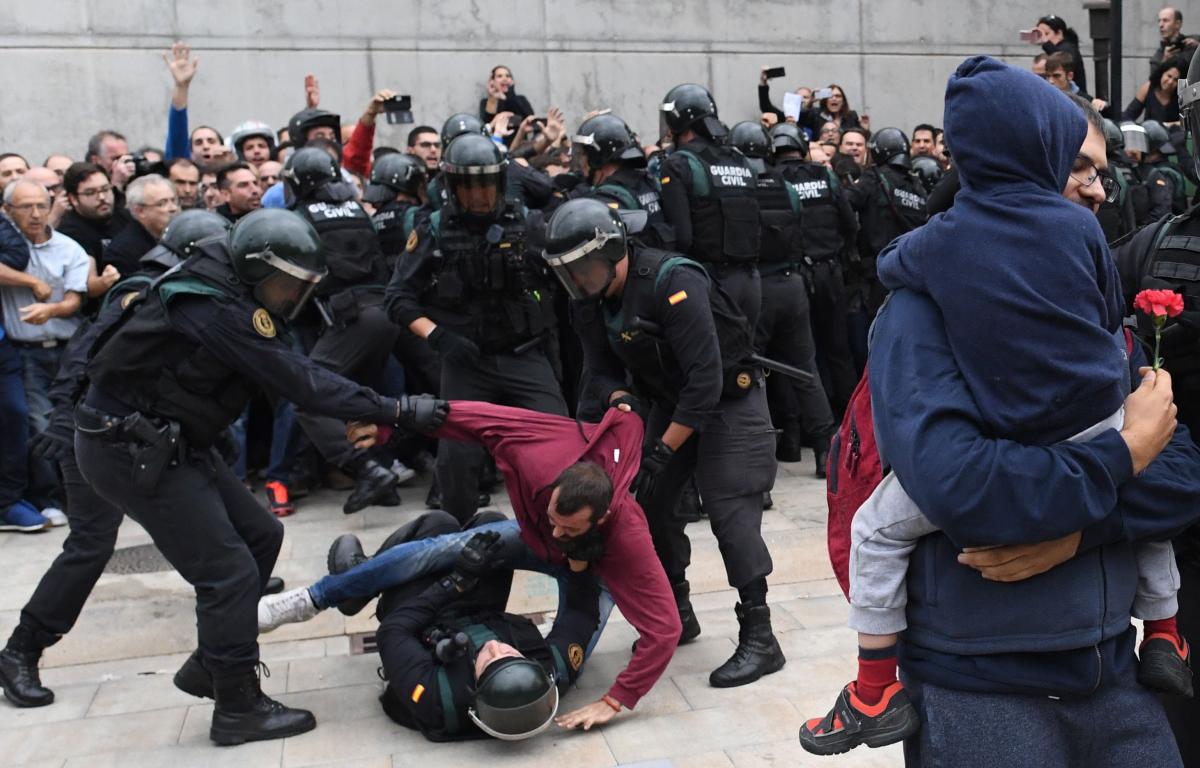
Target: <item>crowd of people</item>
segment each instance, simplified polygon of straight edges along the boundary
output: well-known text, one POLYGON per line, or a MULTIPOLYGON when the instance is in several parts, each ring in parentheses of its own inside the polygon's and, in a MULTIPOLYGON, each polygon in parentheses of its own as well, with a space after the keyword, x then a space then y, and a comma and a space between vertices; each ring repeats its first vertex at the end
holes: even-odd
POLYGON ((0 655, 0 686, 18 707, 53 703, 37 672, 42 651, 69 632, 113 551, 123 516, 136 520, 197 593, 198 648, 174 678, 182 691, 215 699, 211 736, 219 745, 294 735, 316 727, 311 713, 274 702, 259 687, 257 634, 333 607, 352 615, 377 595, 387 715, 433 739, 528 737, 552 725, 591 728, 638 704, 680 646, 702 633, 690 600, 688 523, 707 518, 719 545, 740 629, 736 651, 709 676, 713 687, 749 685, 787 662, 772 628, 767 581, 773 562, 760 528, 778 465, 810 453, 833 498, 879 442, 875 477, 859 501, 846 580, 860 646, 859 673, 827 716, 803 724, 800 742, 818 755, 906 740, 909 758, 1014 766, 1060 754, 1060 765, 1118 765, 1125 755, 1167 766, 1195 752, 1187 630, 1196 631, 1194 544, 1183 531, 1200 516, 1200 452, 1176 421, 1200 420, 1184 393, 1200 391, 1200 343, 1189 316, 1200 290, 1200 239, 1190 235, 1200 84, 1179 10, 1163 8, 1150 75, 1124 111, 1089 95, 1076 33, 1057 15, 1041 17, 1028 38, 1043 49, 1024 71, 981 56, 963 63, 947 87, 945 125, 875 126, 838 84, 794 89, 777 108, 769 86, 782 72, 765 66, 757 84, 761 112, 729 125, 704 86, 679 84, 662 98, 660 136, 639 135, 609 109, 541 112, 516 91, 512 69, 494 66, 477 109, 409 129, 403 148, 376 142, 376 120, 412 124, 411 104, 390 89, 376 92, 352 126, 322 107, 317 79, 305 80, 306 104, 279 129, 251 119, 224 133, 189 121, 189 90, 200 64, 183 42, 162 57, 174 81, 164 145, 135 148, 117 129, 94 132, 81 158, 55 153, 35 167, 17 151, 0 154, 0 531, 34 533, 69 524, 69 534, 0 655), (332 542, 328 578, 290 591, 271 575, 289 517, 320 487, 345 493, 343 513, 399 504, 401 486, 429 474, 428 513, 398 530, 370 558, 352 535, 332 542), (640 633, 628 666, 599 701, 560 715, 557 696, 579 673, 615 604, 640 633), (1121 335, 1134 293, 1148 287, 1183 293, 1183 315, 1164 334, 1167 375, 1121 335), (561 605, 549 636, 504 611, 513 567, 545 571, 559 580, 561 605), (517 519, 483 510, 503 482, 517 519), (1011 755, 996 740, 1015 723, 1027 737, 1011 755), (1130 612, 1147 627, 1135 671, 1130 612), (1149 688, 1168 696, 1178 747, 1149 688), (1026 106, 996 115, 997 102, 1026 106))

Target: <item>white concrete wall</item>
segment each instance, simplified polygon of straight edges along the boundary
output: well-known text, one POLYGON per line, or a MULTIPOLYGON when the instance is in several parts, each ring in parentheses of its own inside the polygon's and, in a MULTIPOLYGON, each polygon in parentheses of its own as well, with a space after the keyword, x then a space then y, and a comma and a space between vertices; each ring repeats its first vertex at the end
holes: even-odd
MULTIPOLYGON (((921 120, 941 124, 944 81, 963 57, 984 52, 1026 65, 1038 49, 1019 40, 1017 33, 1048 11, 1059 14, 1077 29, 1090 55, 1086 13, 1079 2, 966 0, 542 0, 414 2, 410 0, 50 0, 14 2, 0 9, 0 151, 18 150, 37 163, 51 150, 81 157, 89 134, 100 127, 117 127, 136 144, 163 144, 170 79, 160 56, 175 38, 189 41, 202 61, 189 104, 192 126, 208 122, 224 132, 245 119, 260 119, 278 127, 303 105, 303 77, 312 72, 321 80, 322 104, 352 122, 378 87, 413 94, 416 120, 437 125, 453 111, 475 111, 490 66, 501 62, 513 68, 519 89, 541 114, 551 104, 563 106, 572 127, 587 109, 608 106, 646 134, 656 130, 656 105, 669 87, 688 80, 710 86, 726 122, 755 117, 759 66, 787 66, 788 77, 774 85, 773 97, 781 104, 783 88, 838 82, 854 108, 871 115, 875 129, 893 123, 907 129, 921 120)), ((1126 0, 1126 99, 1148 72, 1146 60, 1157 44, 1156 1, 1126 0)), ((381 124, 379 140, 399 144, 405 131, 381 124)), ((1188 18, 1184 31, 1200 27, 1188 18)))

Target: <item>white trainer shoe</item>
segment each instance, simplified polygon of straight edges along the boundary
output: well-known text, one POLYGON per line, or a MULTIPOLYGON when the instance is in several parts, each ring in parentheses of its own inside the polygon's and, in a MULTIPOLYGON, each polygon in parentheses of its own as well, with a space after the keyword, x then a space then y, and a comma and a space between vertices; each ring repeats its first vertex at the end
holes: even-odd
POLYGON ((269 632, 285 624, 303 622, 315 617, 319 611, 315 605, 307 588, 302 587, 274 595, 268 595, 261 598, 258 604, 258 628, 260 633, 269 632))

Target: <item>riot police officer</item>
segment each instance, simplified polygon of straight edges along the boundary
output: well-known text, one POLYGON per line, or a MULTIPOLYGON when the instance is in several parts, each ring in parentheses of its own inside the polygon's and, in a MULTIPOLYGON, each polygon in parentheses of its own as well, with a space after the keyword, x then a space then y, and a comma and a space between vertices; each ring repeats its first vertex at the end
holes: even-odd
POLYGON ((427 194, 427 177, 424 163, 414 155, 390 153, 379 158, 372 167, 369 182, 363 196, 363 201, 374 206, 375 210, 371 218, 378 233, 381 246, 388 261, 389 273, 394 270, 395 262, 404 251, 408 241, 415 229, 427 194))
POLYGON ((1154 221, 1168 214, 1181 214, 1188 208, 1185 176, 1171 160, 1170 156, 1178 154, 1165 127, 1157 121, 1147 120, 1142 123, 1147 143, 1147 152, 1142 161, 1143 174, 1150 201, 1149 219, 1154 221))
POLYGON ((848 202, 859 215, 858 249, 861 261, 851 294, 850 323, 851 349, 859 372, 865 367, 867 330, 886 294, 875 275, 875 260, 879 252, 896 237, 923 224, 927 217, 925 188, 911 175, 910 146, 907 136, 898 128, 884 128, 874 134, 868 144, 875 165, 864 170, 860 179, 847 189, 848 202))
POLYGON ((576 304, 576 318, 588 368, 603 406, 626 404, 647 414, 644 450, 640 469, 632 488, 646 513, 656 549, 673 588, 683 627, 680 643, 695 638, 701 630, 690 602, 686 571, 691 555, 683 521, 673 514, 687 478, 694 474, 725 564, 729 584, 738 589, 739 644, 732 657, 709 676, 713 687, 744 685, 780 669, 786 662, 771 629, 766 578, 773 566, 761 534, 762 494, 771 489, 775 474, 774 443, 761 372, 743 363, 753 351, 753 331, 736 305, 698 263, 682 255, 647 247, 629 237, 617 211, 594 199, 569 200, 552 215, 547 226, 545 259, 576 304))
POLYGON ((304 147, 310 139, 321 137, 341 146, 341 131, 340 116, 329 111, 316 108, 307 108, 293 115, 288 124, 288 136, 293 145, 297 149, 304 147))
POLYGON ((928 196, 945 176, 945 170, 936 159, 928 155, 923 155, 911 159, 912 173, 920 182, 928 196))
MULTIPOLYGON (((452 139, 443 156, 441 175, 448 194, 447 205, 419 225, 387 288, 386 305, 393 322, 426 339, 442 359, 441 394, 448 399, 478 400, 564 415, 567 408, 546 349, 553 340, 553 288, 538 257, 527 250, 528 227, 524 205, 506 196, 507 164, 495 143, 483 135, 465 134, 452 139)), ((441 507, 463 522, 475 513, 478 503, 477 480, 484 456, 482 447, 443 440, 437 454, 437 481, 442 493, 441 507)))
MULTIPOLYGON (((443 124, 440 136, 443 154, 447 151, 450 144, 457 137, 469 134, 487 136, 486 126, 477 116, 467 113, 456 113, 447 119, 443 124)), ((434 210, 439 210, 444 206, 447 200, 447 191, 445 187, 445 180, 440 172, 428 183, 428 205, 434 210)))
MULTIPOLYGON (((1116 200, 1110 202, 1106 200, 1097 211, 1097 216, 1108 242, 1113 242, 1130 233, 1136 228, 1137 222, 1134 198, 1135 194, 1131 181, 1132 172, 1127 170, 1127 160, 1124 154, 1124 139, 1120 128, 1112 121, 1106 118, 1103 122, 1109 173, 1115 181, 1117 186, 1116 200)), ((1142 189, 1144 194, 1144 189, 1139 182, 1138 187, 1142 189)))
POLYGON ((222 745, 294 735, 314 728, 312 713, 283 706, 262 694, 255 668, 258 661, 256 604, 282 543, 282 525, 254 499, 212 448, 220 432, 241 414, 258 386, 314 412, 361 421, 380 419, 406 427, 434 428, 445 418, 445 405, 429 399, 386 399, 310 362, 284 342, 285 324, 300 311, 327 272, 318 235, 306 221, 291 211, 259 210, 239 221, 226 237, 201 242, 198 253, 125 307, 122 315, 100 339, 86 371, 91 385, 76 413, 75 450, 81 472, 96 492, 144 527, 170 563, 196 588, 199 649, 180 672, 197 694, 216 695, 210 738, 222 745))
MULTIPOLYGON (((771 129, 775 168, 797 193, 804 208, 804 223, 801 232, 810 293, 811 325, 819 369, 836 418, 840 418, 857 382, 849 347, 846 324, 847 298, 843 271, 853 249, 858 229, 857 219, 844 194, 838 176, 824 164, 807 162, 808 140, 804 132, 791 123, 780 123, 771 129)), ((780 444, 786 453, 797 454, 801 446, 780 444)))
MULTIPOLYGON (((1197 299, 1200 295, 1200 207, 1194 205, 1180 215, 1166 216, 1137 231, 1133 236, 1113 245, 1113 253, 1121 276, 1123 292, 1130 307, 1137 292, 1145 288, 1172 289, 1184 296, 1185 310, 1178 318, 1168 320, 1162 334, 1161 352, 1165 368, 1170 371, 1179 421, 1187 426, 1194 440, 1200 433, 1200 333, 1194 316, 1197 299)), ((1192 637, 1200 637, 1200 530, 1194 527, 1173 539, 1181 580, 1177 620, 1180 634, 1192 637)), ((1194 727, 1200 715, 1200 700, 1171 696, 1163 701, 1185 765, 1200 765, 1200 735, 1194 727)), ((1199 50, 1193 57, 1189 69, 1190 80, 1179 80, 1178 91, 1181 117, 1193 142, 1200 143, 1200 54, 1199 50)), ((1152 322, 1139 312, 1139 335, 1146 339, 1154 337, 1152 322)))
MULTIPOLYGON (((507 193, 510 198, 521 200, 528 208, 539 209, 550 203, 556 187, 546 174, 519 163, 507 163, 507 193)), ((443 154, 455 138, 462 135, 489 135, 485 124, 474 114, 458 113, 445 120, 441 134, 443 154)), ((429 206, 435 210, 442 208, 448 198, 445 180, 439 175, 429 184, 429 206)), ((507 152, 507 146, 497 140, 497 145, 501 152, 507 152)))
POLYGON ((86 369, 89 352, 97 340, 123 313, 123 305, 147 287, 154 278, 192 254, 196 241, 224 233, 229 224, 223 217, 207 211, 191 210, 177 215, 167 227, 159 244, 142 257, 143 272, 124 278, 110 290, 95 320, 79 329, 63 351, 56 377, 48 393, 53 408, 47 429, 30 439, 33 454, 57 462, 62 472, 67 502, 65 507, 70 527, 60 555, 51 563, 28 602, 21 609, 20 619, 0 657, 0 683, 8 700, 23 708, 52 704, 54 692, 41 685, 36 665, 44 649, 59 641, 73 627, 112 554, 124 513, 96 493, 81 475, 74 454, 74 409, 87 384, 86 369))
POLYGON ((585 194, 622 209, 646 211, 648 224, 637 237, 647 244, 662 248, 673 248, 674 236, 662 208, 658 180, 647 173, 645 156, 628 125, 620 118, 611 114, 600 114, 585 120, 572 138, 573 148, 573 164, 587 184, 583 189, 585 194))
MULTIPOLYGON (((590 571, 569 574, 560 584, 564 598, 550 633, 544 638, 530 619, 505 612, 513 575, 512 568, 497 567, 496 556, 501 546, 499 532, 476 532, 459 554, 452 571, 429 574, 383 592, 377 612, 380 623, 377 639, 387 686, 380 700, 385 712, 400 725, 419 730, 431 741, 454 741, 487 735, 504 740, 526 739, 551 726, 560 697, 579 674, 589 642, 599 624, 599 588, 590 571)), ((430 512, 397 530, 382 544, 381 552, 399 544, 465 530, 505 519, 499 512, 481 512, 463 526, 446 512, 430 512)), ((348 534, 335 542, 331 557, 337 559, 345 552, 362 553, 356 538, 348 534)))
POLYGON ((734 148, 721 143, 728 133, 718 119, 717 108, 709 92, 699 84, 683 84, 670 89, 659 108, 675 148, 661 166, 662 204, 667 221, 673 226, 677 250, 704 264, 711 277, 719 282, 737 304, 753 327, 757 320, 761 298, 760 277, 755 263, 759 256, 759 216, 753 191, 756 175, 745 157, 734 148))
POLYGON ((756 347, 766 356, 813 374, 813 380, 799 380, 783 376, 771 376, 766 385, 773 425, 782 430, 776 452, 779 461, 799 461, 803 432, 815 452, 817 477, 825 477, 825 462, 834 424, 829 402, 816 369, 815 354, 810 324, 809 290, 801 270, 806 266, 802 234, 804 212, 797 192, 776 168, 766 166, 774 142, 759 122, 746 121, 735 125, 731 133, 732 144, 753 162, 764 163, 757 176, 754 192, 760 212, 761 242, 759 265, 762 284, 762 304, 756 331, 756 347))
MULTIPOLYGON (((291 208, 311 223, 320 238, 329 272, 317 287, 313 303, 317 321, 316 338, 309 351, 309 358, 325 368, 364 384, 375 387, 400 330, 390 322, 383 307, 383 290, 389 276, 378 234, 369 216, 354 198, 354 185, 342 181, 336 162, 327 151, 315 147, 305 147, 292 154, 282 174, 291 208)), ((344 513, 351 514, 372 505, 393 506, 399 505, 395 475, 344 439, 345 425, 333 419, 297 410, 296 419, 327 462, 341 468, 356 479, 356 487, 343 504, 344 513)))

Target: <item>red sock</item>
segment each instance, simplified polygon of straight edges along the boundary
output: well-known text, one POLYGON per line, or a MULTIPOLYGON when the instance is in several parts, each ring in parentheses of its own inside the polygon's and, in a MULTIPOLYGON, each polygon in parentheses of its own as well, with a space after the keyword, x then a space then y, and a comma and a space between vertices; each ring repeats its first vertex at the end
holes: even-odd
POLYGON ((1165 634, 1175 639, 1177 643, 1181 645, 1181 639, 1177 627, 1175 616, 1165 619, 1144 621, 1144 636, 1148 637, 1153 634, 1165 634))
POLYGON ((860 649, 858 674, 856 682, 856 692, 859 699, 865 704, 872 705, 880 701, 886 688, 897 680, 897 667, 896 646, 883 649, 860 649))

